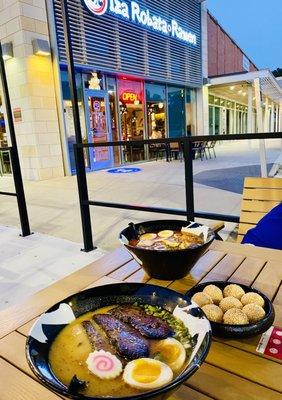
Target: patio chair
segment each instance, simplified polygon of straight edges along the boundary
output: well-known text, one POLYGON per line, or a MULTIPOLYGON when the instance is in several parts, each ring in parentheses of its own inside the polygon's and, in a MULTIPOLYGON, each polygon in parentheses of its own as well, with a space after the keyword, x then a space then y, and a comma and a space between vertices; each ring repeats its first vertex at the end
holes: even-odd
POLYGON ((257 223, 271 210, 280 203, 282 202, 282 178, 256 178, 246 177, 244 183, 244 187, 242 199, 240 219, 237 241, 241 242, 244 236, 248 230, 256 226, 257 223))
POLYGON ((207 160, 208 159, 206 151, 206 143, 204 142, 198 141, 200 142, 194 142, 193 145, 192 150, 194 155, 194 159, 198 158, 199 156, 201 159, 202 162, 204 157, 205 156, 207 160))
POLYGON ((183 145, 176 142, 174 143, 170 143, 169 146, 170 160, 174 158, 175 160, 180 159, 178 160, 183 161, 183 145))
POLYGON ((215 159, 216 157, 215 149, 216 141, 209 141, 211 142, 207 142, 205 148, 206 149, 208 150, 209 155, 210 159, 212 158, 211 155, 211 151, 212 149, 215 159))

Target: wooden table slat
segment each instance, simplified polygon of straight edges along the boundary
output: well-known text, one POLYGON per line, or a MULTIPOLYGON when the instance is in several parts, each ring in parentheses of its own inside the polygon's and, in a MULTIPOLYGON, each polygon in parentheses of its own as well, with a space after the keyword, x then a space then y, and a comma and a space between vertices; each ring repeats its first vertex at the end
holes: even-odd
POLYGON ((281 262, 269 261, 265 266, 254 282, 252 286, 257 289, 261 291, 272 300, 276 294, 277 291, 281 283, 282 277, 282 267, 281 262))
POLYGON ((188 276, 189 280, 194 284, 201 280, 207 273, 213 269, 216 264, 224 258, 225 254, 224 252, 220 251, 212 250, 208 250, 198 261, 191 270, 188 276))
POLYGON ((131 260, 130 262, 126 264, 114 271, 109 274, 108 276, 115 279, 119 280, 123 280, 125 279, 140 269, 140 265, 134 260, 131 260))
POLYGON ((245 256, 240 255, 236 254, 228 254, 206 275, 200 282, 202 283, 210 281, 215 281, 228 280, 228 279, 235 271, 244 260, 245 256))
POLYGON ((229 281, 235 283, 240 283, 249 286, 252 284, 266 263, 266 260, 264 260, 257 258, 251 257, 247 257, 234 273, 232 275, 229 279, 229 281))
POLYGON ((217 400, 281 400, 281 394, 277 393, 277 392, 238 376, 209 364, 205 363, 200 368, 187 382, 189 386, 206 394, 217 400))
POLYGON ((211 246, 210 249, 214 250, 218 250, 226 253, 227 254, 231 253, 232 254, 239 254, 245 257, 251 257, 260 258, 266 260, 270 260, 277 261, 281 263, 281 250, 277 250, 247 245, 243 245, 239 243, 230 242, 214 241, 211 246))
POLYGON ((140 269, 128 277, 123 281, 128 282, 136 282, 145 283, 150 279, 149 276, 145 273, 143 269, 140 269))
POLYGON ((39 383, 29 377, 6 361, 0 358, 0 387, 1 392, 0 396, 1 400, 57 400, 62 399, 39 383))
POLYGON ((257 356, 221 343, 213 341, 210 351, 207 358, 207 362, 222 369, 248 379, 251 381, 270 388, 277 391, 282 391, 281 371, 282 371, 281 365, 268 359, 263 359, 257 356))

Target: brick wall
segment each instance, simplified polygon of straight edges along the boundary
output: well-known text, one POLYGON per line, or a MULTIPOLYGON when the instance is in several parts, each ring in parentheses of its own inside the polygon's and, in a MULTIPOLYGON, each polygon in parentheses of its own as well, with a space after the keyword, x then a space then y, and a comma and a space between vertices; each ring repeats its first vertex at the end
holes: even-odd
POLYGON ((21 108, 22 120, 15 123, 15 127, 22 171, 25 179, 34 180, 47 179, 64 175, 63 163, 56 103, 55 88, 51 56, 39 56, 33 54, 32 39, 37 38, 49 41, 49 37, 46 10, 45 0, 0 0, 0 38, 2 43, 13 42, 14 57, 5 63, 12 108, 21 108))
MULTIPOLYGON (((208 33, 208 76, 216 76, 241 72, 245 71, 243 67, 243 59, 244 53, 236 44, 232 39, 223 29, 210 13, 208 13, 207 21, 208 33)), ((254 71, 258 68, 250 61, 250 71, 254 71)))

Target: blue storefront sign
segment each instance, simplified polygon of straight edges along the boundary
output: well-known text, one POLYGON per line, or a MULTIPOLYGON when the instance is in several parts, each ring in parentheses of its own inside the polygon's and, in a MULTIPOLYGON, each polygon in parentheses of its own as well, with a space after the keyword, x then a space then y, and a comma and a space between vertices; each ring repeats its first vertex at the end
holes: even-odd
POLYGON ((122 167, 121 167, 119 168, 114 168, 107 171, 109 173, 117 174, 121 174, 136 173, 141 171, 141 169, 139 168, 122 167))

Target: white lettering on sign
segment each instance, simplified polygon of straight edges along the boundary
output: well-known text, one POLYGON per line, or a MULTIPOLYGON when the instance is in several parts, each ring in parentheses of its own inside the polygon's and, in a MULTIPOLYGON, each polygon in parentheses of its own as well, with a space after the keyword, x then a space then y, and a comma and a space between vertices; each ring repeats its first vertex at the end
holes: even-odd
POLYGON ((124 2, 117 0, 110 0, 110 11, 115 14, 119 16, 121 16, 127 19, 131 18, 130 17, 129 13, 129 9, 128 5, 124 2))
POLYGON ((127 2, 120 0, 109 0, 109 7, 108 4, 108 0, 81 0, 91 13, 97 15, 102 15, 106 12, 107 8, 109 12, 118 16, 126 19, 136 24, 142 25, 143 27, 151 29, 155 31, 196 46, 197 44, 197 38, 195 34, 184 29, 179 24, 174 18, 168 21, 160 16, 152 14, 150 10, 142 7, 135 1, 127 2))

